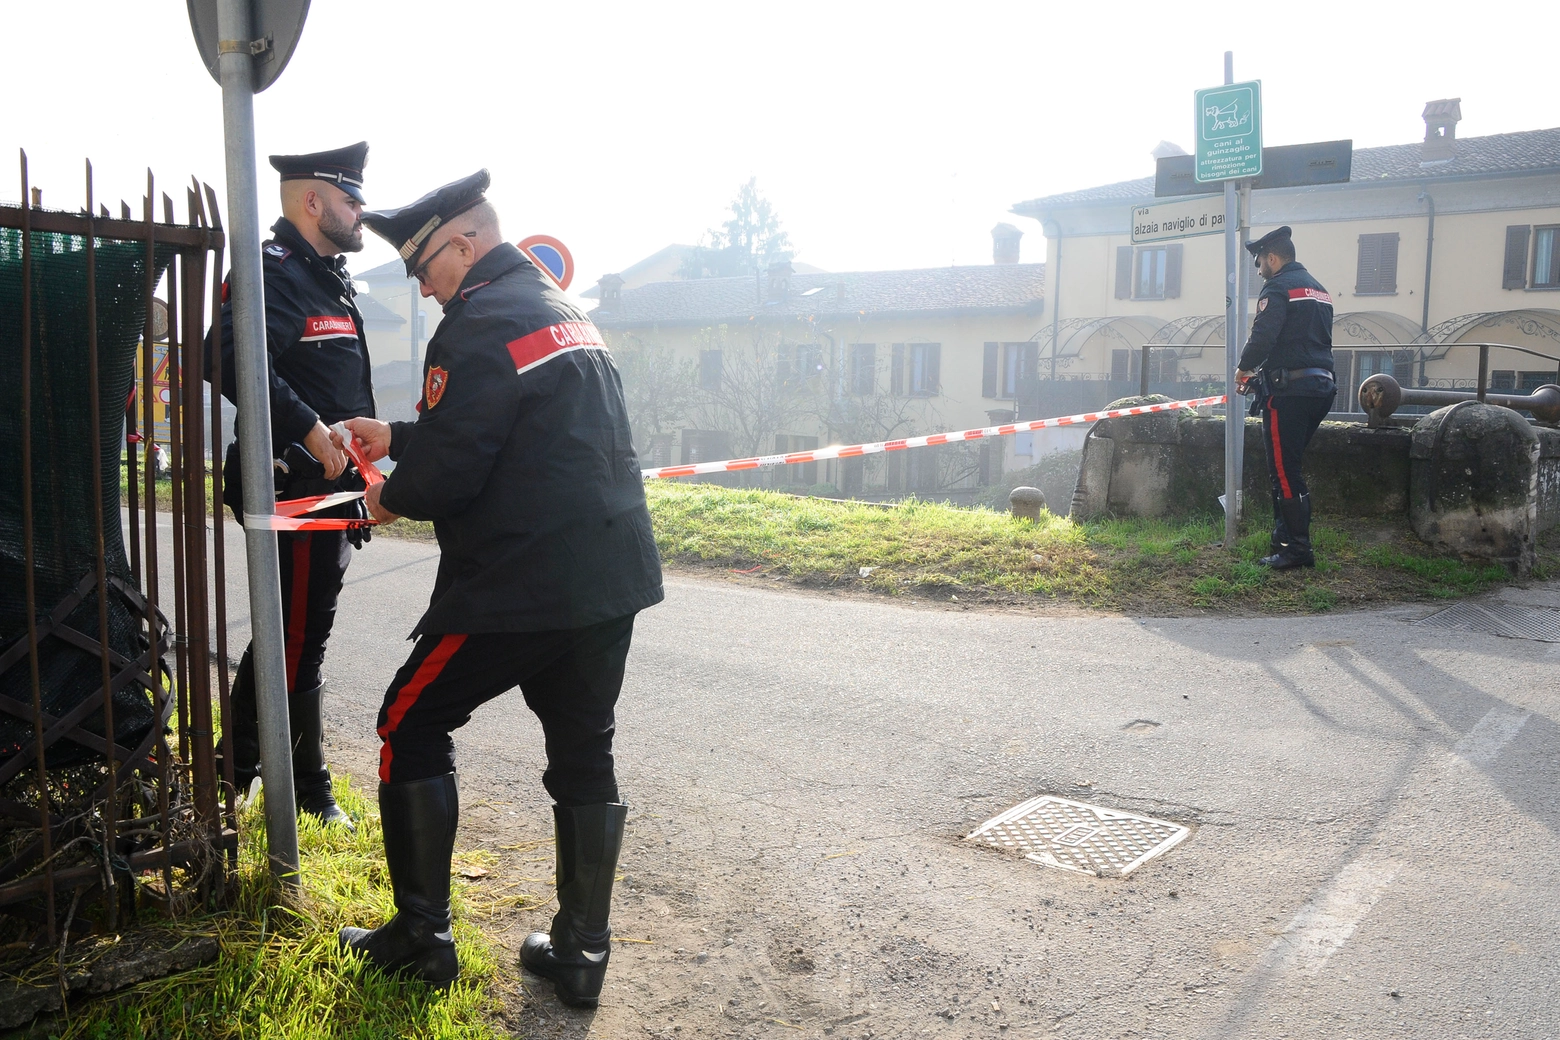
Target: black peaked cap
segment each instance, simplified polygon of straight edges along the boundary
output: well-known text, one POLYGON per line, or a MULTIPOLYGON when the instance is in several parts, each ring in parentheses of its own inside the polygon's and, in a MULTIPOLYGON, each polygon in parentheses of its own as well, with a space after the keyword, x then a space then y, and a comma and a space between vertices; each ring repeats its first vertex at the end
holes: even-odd
POLYGON ((304 179, 321 180, 337 184, 341 189, 361 203, 365 201, 362 191, 363 177, 369 146, 365 140, 354 144, 332 150, 296 155, 270 155, 269 162, 281 175, 281 181, 304 179))
POLYGON ((490 183, 489 171, 482 169, 473 174, 440 187, 408 205, 394 209, 364 212, 361 219, 370 229, 397 249, 410 276, 417 264, 424 245, 439 226, 484 201, 484 192, 490 183))
POLYGON ((1257 240, 1247 243, 1245 248, 1255 257, 1259 257, 1273 248, 1278 242, 1292 239, 1292 228, 1286 225, 1271 231, 1257 240))

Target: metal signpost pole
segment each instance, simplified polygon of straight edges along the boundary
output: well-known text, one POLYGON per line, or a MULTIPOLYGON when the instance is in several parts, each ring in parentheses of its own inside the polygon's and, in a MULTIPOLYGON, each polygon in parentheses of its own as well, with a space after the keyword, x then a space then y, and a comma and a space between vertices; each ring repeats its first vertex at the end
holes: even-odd
MULTIPOLYGON (((1239 294, 1237 282, 1238 260, 1237 204, 1234 180, 1225 180, 1223 184, 1225 217, 1226 291, 1225 307, 1226 353, 1225 497, 1225 548, 1234 549, 1237 536, 1239 475, 1237 460, 1238 445, 1243 425, 1239 398, 1236 392, 1235 374, 1239 355, 1236 300, 1239 294)), ((1233 84, 1233 51, 1224 53, 1224 84, 1233 84)))
MULTIPOLYGON (((219 0, 217 8, 219 69, 223 98, 231 280, 236 366, 238 440, 246 449, 241 457, 245 516, 270 516, 275 510, 270 421, 253 116, 255 73, 250 42, 254 39, 251 0, 219 0)), ((259 719, 260 753, 264 771, 268 847, 273 871, 288 885, 298 884, 299 858, 287 697, 277 535, 250 522, 245 525, 255 687, 259 719)))
MULTIPOLYGON (((1239 213, 1238 232, 1238 248, 1235 253, 1239 275, 1236 280, 1237 320, 1237 346, 1242 349, 1247 334, 1249 318, 1249 298, 1246 289, 1247 279, 1251 277, 1250 258, 1246 250, 1249 239, 1250 223, 1250 208, 1252 184, 1249 179, 1240 182, 1237 201, 1239 213)), ((1244 488, 1245 418, 1243 413, 1237 424, 1238 433, 1234 440, 1235 454, 1235 487, 1244 488)), ((1236 496, 1236 519, 1243 519, 1244 509, 1243 496, 1236 496)))

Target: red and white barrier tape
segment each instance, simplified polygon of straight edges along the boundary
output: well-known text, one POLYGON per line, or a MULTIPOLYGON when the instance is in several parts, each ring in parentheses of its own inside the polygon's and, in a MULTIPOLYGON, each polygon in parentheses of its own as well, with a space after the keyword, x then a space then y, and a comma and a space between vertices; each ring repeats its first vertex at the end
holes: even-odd
MULTIPOLYGON (((354 491, 278 501, 272 515, 245 514, 245 527, 280 531, 315 530, 341 530, 378 524, 374 519, 320 518, 307 518, 304 514, 361 499, 365 492, 354 491)), ((358 441, 342 422, 332 427, 342 438, 347 453, 368 487, 380 483, 385 479, 380 470, 366 458, 358 441)))
POLYGON ((983 428, 918 436, 895 440, 845 446, 833 446, 807 451, 748 458, 654 468, 641 471, 644 479, 661 479, 764 468, 854 457, 926 446, 977 440, 1045 429, 1092 423, 1102 419, 1222 404, 1226 402, 1226 395, 1214 396, 1034 420, 983 428))

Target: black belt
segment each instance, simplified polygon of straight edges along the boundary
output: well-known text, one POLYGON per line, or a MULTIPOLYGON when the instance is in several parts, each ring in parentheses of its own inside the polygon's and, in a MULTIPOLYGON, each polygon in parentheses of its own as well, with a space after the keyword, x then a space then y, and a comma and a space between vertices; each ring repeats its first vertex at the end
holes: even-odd
POLYGON ((1330 379, 1335 379, 1334 373, 1330 370, 1318 367, 1311 368, 1290 369, 1286 371, 1287 377, 1291 380, 1314 376, 1324 376, 1330 379))

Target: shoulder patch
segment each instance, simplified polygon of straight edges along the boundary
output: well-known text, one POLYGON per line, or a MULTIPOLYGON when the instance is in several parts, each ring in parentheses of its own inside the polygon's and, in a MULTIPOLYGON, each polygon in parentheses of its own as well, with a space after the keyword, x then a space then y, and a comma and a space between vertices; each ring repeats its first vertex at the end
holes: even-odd
POLYGON ((434 366, 428 370, 425 383, 424 399, 429 410, 436 407, 447 387, 449 375, 448 371, 442 367, 434 366))
POLYGON ((263 248, 263 252, 268 255, 280 260, 284 259, 291 255, 291 251, 277 243, 273 242, 266 244, 263 248))
POLYGON ((1258 312, 1265 310, 1269 299, 1265 296, 1262 296, 1259 300, 1257 307, 1258 312))

